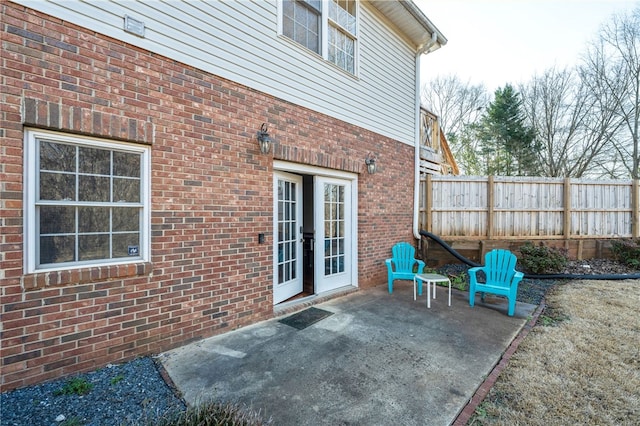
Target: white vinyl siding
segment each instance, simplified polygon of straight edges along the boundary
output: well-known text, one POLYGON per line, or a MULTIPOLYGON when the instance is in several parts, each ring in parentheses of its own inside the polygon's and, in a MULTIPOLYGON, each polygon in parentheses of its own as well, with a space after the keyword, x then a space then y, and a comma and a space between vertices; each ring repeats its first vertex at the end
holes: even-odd
POLYGON ((17 0, 16 2, 59 18, 228 79, 293 103, 409 144, 414 145, 415 109, 415 51, 365 2, 359 3, 358 56, 358 74, 357 78, 284 36, 278 36, 278 0, 230 1, 211 0, 197 1, 164 1, 134 2, 130 0, 97 1, 93 2, 58 0, 17 0), (125 32, 122 27, 125 14, 145 23, 145 36, 141 37, 125 32))
MULTIPOLYGON (((362 106, 372 116, 379 120, 395 135, 405 131, 411 132, 405 137, 409 144, 413 145, 416 109, 415 104, 415 54, 403 40, 398 38, 377 16, 368 9, 361 8, 360 35, 360 79, 366 84, 368 98, 362 106)), ((405 141, 405 139, 397 138, 398 140, 405 141)))

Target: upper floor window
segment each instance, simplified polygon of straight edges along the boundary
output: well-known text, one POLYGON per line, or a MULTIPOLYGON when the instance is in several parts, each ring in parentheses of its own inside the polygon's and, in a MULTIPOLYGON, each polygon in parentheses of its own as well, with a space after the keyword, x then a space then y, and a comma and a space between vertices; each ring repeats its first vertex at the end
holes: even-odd
POLYGON ((319 54, 321 53, 320 49, 321 45, 320 39, 321 33, 321 1, 309 1, 285 0, 283 3, 283 34, 313 51, 319 54))
POLYGON ((333 0, 329 2, 329 29, 328 52, 328 60, 348 71, 354 74, 355 64, 356 24, 356 0, 333 0))
POLYGON ((282 33, 286 36, 324 57, 324 58, 350 73, 355 74, 356 66, 357 31, 357 0, 283 0, 282 15, 282 33))
POLYGON ((119 262, 149 260, 148 245, 149 210, 148 193, 149 147, 125 144, 90 138, 81 138, 52 132, 29 130, 26 134, 25 178, 26 184, 25 222, 26 250, 25 256, 27 272, 119 262))

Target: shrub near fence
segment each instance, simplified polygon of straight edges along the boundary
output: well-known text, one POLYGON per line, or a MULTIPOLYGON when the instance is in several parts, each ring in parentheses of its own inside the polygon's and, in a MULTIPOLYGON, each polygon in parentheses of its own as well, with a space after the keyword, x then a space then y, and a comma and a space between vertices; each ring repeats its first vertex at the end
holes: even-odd
POLYGON ((511 249, 530 241, 546 242, 569 249, 573 257, 581 258, 583 245, 599 241, 622 238, 638 238, 640 234, 640 215, 639 211, 640 187, 638 180, 593 180, 564 178, 451 176, 427 175, 421 182, 420 228, 438 235, 445 241, 472 249, 474 245, 479 247, 478 258, 488 249, 500 246, 511 249))

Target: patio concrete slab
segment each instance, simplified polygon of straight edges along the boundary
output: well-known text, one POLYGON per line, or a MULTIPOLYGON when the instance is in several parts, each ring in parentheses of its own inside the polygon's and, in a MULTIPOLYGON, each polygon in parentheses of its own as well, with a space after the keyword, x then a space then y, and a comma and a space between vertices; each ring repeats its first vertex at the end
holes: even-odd
POLYGON ((313 306, 333 314, 302 330, 280 323, 277 318, 181 347, 161 354, 159 358, 165 369, 188 403, 192 405, 210 399, 241 404, 260 412, 265 419, 271 418, 274 425, 447 425, 452 423, 537 307, 518 302, 514 318, 507 316, 507 300, 487 296, 486 304, 477 300, 474 308, 468 305, 468 293, 452 290, 452 306, 447 306, 446 288, 438 288, 437 299, 432 301, 430 310, 426 306, 426 291, 414 302, 412 282, 395 282, 393 295, 388 293, 386 285, 358 291, 313 306))

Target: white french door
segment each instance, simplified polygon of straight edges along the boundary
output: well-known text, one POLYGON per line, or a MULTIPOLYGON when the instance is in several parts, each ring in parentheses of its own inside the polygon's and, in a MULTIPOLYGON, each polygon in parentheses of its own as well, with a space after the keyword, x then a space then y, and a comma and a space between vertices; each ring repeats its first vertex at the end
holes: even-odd
POLYGON ((352 223, 352 216, 351 181, 327 177, 315 176, 314 190, 315 254, 314 258, 315 270, 315 284, 316 294, 352 284, 352 235, 351 231, 352 223))
POLYGON ((276 172, 274 176, 274 210, 275 214, 274 223, 274 289, 273 296, 275 305, 297 294, 301 293, 303 288, 302 265, 302 237, 301 233, 302 217, 302 176, 281 172, 276 172))

